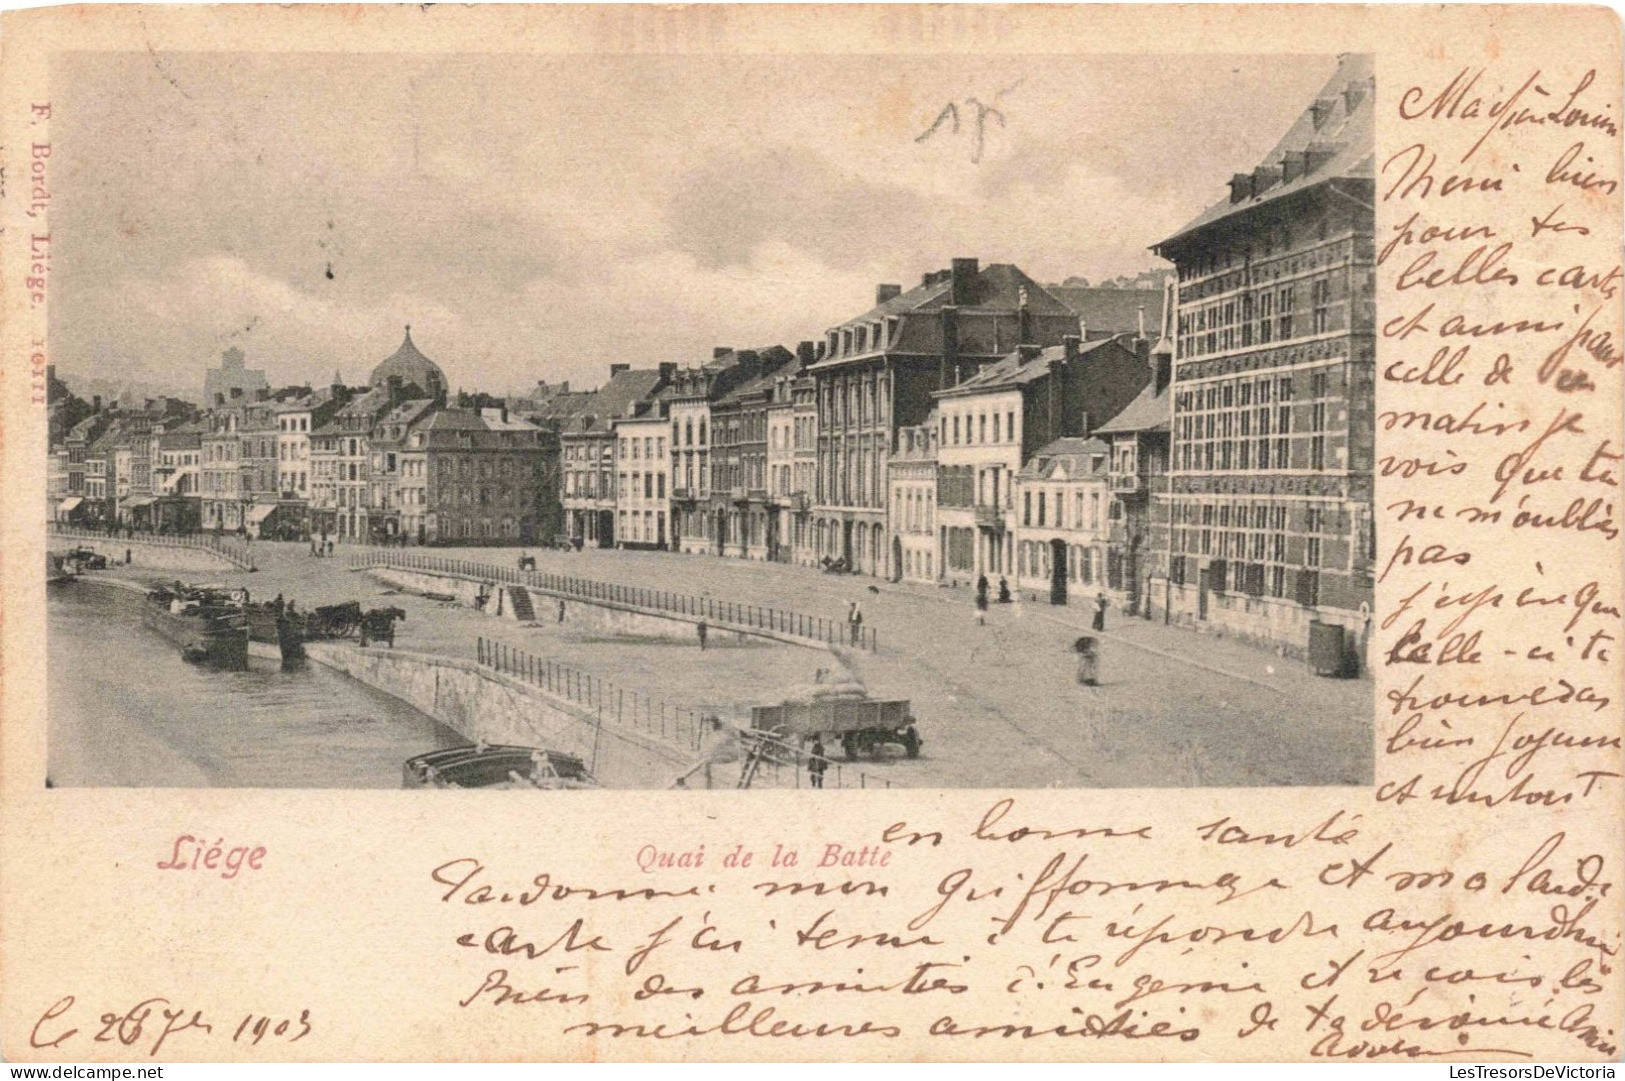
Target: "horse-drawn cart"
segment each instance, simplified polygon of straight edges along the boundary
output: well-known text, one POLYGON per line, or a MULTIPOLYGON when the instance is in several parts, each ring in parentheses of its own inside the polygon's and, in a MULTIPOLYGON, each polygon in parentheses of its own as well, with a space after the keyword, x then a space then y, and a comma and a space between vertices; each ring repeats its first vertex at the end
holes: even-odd
POLYGON ((922 744, 908 700, 879 701, 857 696, 829 696, 800 701, 787 701, 778 705, 752 707, 752 729, 779 735, 805 738, 820 734, 839 739, 846 757, 849 762, 865 752, 877 758, 883 745, 900 745, 908 758, 917 758, 922 744))

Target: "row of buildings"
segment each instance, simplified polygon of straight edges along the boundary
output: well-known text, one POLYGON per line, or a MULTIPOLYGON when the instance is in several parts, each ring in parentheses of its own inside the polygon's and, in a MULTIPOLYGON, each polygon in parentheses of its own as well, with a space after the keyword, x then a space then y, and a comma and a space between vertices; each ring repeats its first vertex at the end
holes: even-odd
POLYGON ((418 350, 408 328, 401 348, 374 367, 367 386, 269 387, 255 370, 244 380, 241 354, 231 350, 207 379, 214 398, 202 410, 176 399, 146 400, 137 406, 80 402, 52 379, 49 498, 55 519, 81 524, 167 532, 217 531, 280 539, 328 538, 373 543, 521 544, 555 537, 560 527, 557 434, 509 413, 506 403, 465 394, 450 402, 442 369, 418 350))
MULTIPOLYGON (((1105 593, 1137 615, 1212 626, 1302 651, 1312 623, 1339 625, 1363 640, 1372 598, 1374 345, 1373 79, 1370 58, 1352 55, 1260 165, 1229 178, 1227 195, 1153 249, 1175 268, 1163 289, 1092 289, 1042 285, 1015 266, 959 258, 910 287, 880 284, 870 308, 796 347, 718 348, 701 363, 614 366, 596 391, 541 384, 530 398, 446 403, 443 375, 407 341, 362 390, 224 391, 201 415, 172 426, 164 415, 145 422, 154 507, 186 469, 163 442, 193 428, 202 526, 261 528, 269 516, 341 537, 437 543, 527 543, 560 535, 578 543, 829 566, 893 580, 971 585, 983 576, 1060 603, 1105 593)), ((73 428, 63 466, 74 495, 75 437, 108 456, 107 436, 73 428)), ((122 498, 123 465, 113 465, 101 498, 122 498)), ((128 463, 137 510, 143 465, 128 463)))

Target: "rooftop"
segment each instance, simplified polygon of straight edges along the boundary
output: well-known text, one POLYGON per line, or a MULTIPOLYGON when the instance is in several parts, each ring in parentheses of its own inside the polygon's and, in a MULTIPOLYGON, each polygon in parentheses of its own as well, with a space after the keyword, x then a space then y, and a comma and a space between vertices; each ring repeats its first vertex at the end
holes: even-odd
POLYGON ((1171 404, 1167 387, 1158 392, 1153 384, 1148 384, 1119 414, 1097 428, 1096 435, 1145 431, 1167 431, 1171 429, 1171 404))
POLYGON ((1216 203, 1154 248, 1159 250, 1217 222, 1338 178, 1374 178, 1374 115, 1375 79, 1371 54, 1343 54, 1336 72, 1300 117, 1251 173, 1238 173, 1231 179, 1231 196, 1216 203))
POLYGON ((1043 479, 1053 476, 1057 465, 1063 469, 1067 478, 1076 479, 1092 474, 1105 472, 1104 457, 1110 454, 1110 447, 1102 440, 1091 437, 1063 437, 1053 441, 1038 450, 1018 474, 1025 479, 1043 479))
MULTIPOLYGON (((1046 376, 1053 364, 1065 358, 1065 346, 1052 346, 1040 349, 1025 347, 1008 354, 955 386, 935 392, 937 398, 952 397, 997 391, 1020 386, 1046 376)), ((1117 344, 1116 338, 1090 340, 1079 344, 1078 357, 1086 356, 1108 345, 1117 344)))
POLYGON ((406 325, 404 340, 398 350, 378 364, 373 370, 369 379, 369 385, 376 387, 384 386, 391 377, 398 377, 403 384, 415 384, 428 394, 446 386, 444 374, 438 365, 422 354, 417 348, 410 335, 410 325, 406 325))
POLYGON ((1139 334, 1142 328, 1147 336, 1154 337, 1159 333, 1162 323, 1164 293, 1163 289, 1125 289, 1086 287, 1049 286, 1048 290, 1080 319, 1090 333, 1104 332, 1108 334, 1139 334))

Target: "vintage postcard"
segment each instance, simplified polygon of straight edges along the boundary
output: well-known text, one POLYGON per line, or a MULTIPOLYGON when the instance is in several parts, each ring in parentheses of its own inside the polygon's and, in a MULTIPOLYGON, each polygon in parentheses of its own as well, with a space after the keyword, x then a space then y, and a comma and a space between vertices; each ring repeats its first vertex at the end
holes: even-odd
POLYGON ((1219 6, 165 7, 54 8, 5 15, 0 90, 4 310, 0 650, 0 1055, 18 1063, 525 1059, 1617 1062, 1625 1026, 1622 755, 1621 30, 1602 7, 1219 6))

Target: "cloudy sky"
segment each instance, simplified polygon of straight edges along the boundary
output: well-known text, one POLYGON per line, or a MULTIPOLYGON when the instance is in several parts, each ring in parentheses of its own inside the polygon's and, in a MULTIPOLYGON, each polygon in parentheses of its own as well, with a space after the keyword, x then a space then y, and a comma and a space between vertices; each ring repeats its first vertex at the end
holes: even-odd
POLYGON ((191 388, 232 344, 277 382, 327 381, 336 369, 355 383, 398 344, 403 323, 456 386, 515 391, 543 379, 596 384, 612 362, 701 361, 714 345, 791 345, 869 307, 876 282, 912 283, 957 255, 1018 264, 1039 280, 1112 277, 1157 265, 1146 248, 1223 195, 1229 174, 1255 165, 1335 69, 1335 58, 1177 57, 534 57, 139 53, 64 56, 53 71, 55 169, 53 331, 58 368, 66 374, 125 374, 191 388), (996 104, 1004 122, 988 117, 978 162, 973 99, 996 104), (919 139, 952 101, 961 119, 919 139))

